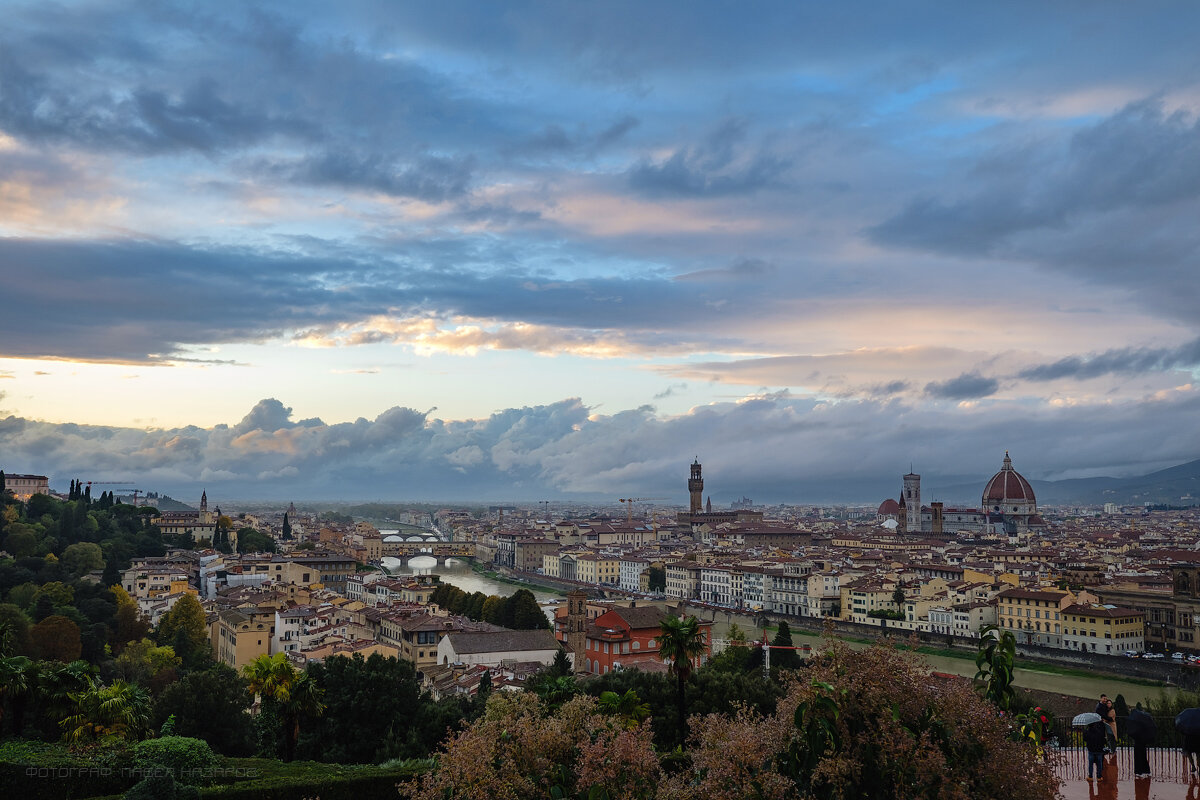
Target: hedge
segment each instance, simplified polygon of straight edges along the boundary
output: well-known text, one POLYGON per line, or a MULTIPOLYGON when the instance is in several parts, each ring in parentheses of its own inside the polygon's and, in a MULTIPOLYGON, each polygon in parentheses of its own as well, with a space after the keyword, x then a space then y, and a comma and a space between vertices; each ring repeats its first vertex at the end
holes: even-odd
MULTIPOLYGON (((322 800, 362 800, 366 797, 396 796, 396 785, 423 774, 430 767, 428 762, 405 763, 393 766, 365 766, 302 762, 285 763, 269 759, 243 759, 228 758, 219 760, 208 779, 213 785, 200 789, 200 800, 301 800, 318 797, 322 800)), ((25 740, 8 740, 0 744, 0 783, 5 798, 24 800, 82 800, 86 798, 119 798, 146 776, 135 767, 131 751, 123 747, 97 748, 82 752, 70 752, 64 745, 25 740)))
POLYGON ((422 774, 429 766, 421 763, 396 767, 352 766, 311 762, 293 762, 289 764, 261 759, 226 759, 226 770, 241 771, 242 777, 233 777, 233 782, 201 789, 201 800, 302 800, 319 796, 322 800, 361 800, 365 797, 395 797, 398 784, 422 774))
POLYGON ((78 753, 69 751, 64 745, 28 740, 13 739, 0 743, 0 786, 4 787, 5 796, 25 800, 71 800, 121 794, 139 779, 131 773, 132 761, 130 751, 123 747, 96 748, 78 753))

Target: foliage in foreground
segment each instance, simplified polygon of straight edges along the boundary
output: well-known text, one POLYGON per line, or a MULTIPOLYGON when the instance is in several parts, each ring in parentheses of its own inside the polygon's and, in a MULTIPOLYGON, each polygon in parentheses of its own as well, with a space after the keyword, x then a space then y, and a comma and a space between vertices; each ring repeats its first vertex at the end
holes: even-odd
POLYGON ((1008 721, 964 682, 937 682, 914 656, 882 646, 859 652, 831 642, 823 658, 788 682, 786 693, 770 715, 744 709, 734 713, 693 716, 688 749, 664 754, 654 748, 648 724, 609 714, 593 697, 573 697, 553 713, 532 692, 515 696, 499 693, 489 701, 486 716, 445 745, 436 771, 402 790, 417 799, 486 798, 626 797, 695 800, 706 798, 808 798, 830 800, 860 797, 953 800, 1021 797, 1029 800, 1055 797, 1058 785, 1049 767, 1036 759, 1036 749, 1016 739, 1008 721))

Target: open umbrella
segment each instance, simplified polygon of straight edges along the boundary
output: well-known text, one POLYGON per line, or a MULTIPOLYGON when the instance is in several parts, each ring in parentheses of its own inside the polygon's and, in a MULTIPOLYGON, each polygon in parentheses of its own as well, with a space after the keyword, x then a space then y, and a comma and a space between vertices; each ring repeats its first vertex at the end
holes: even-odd
POLYGON ((1175 719, 1175 724, 1176 730, 1185 735, 1195 736, 1200 734, 1200 708, 1187 708, 1180 712, 1175 719))
POLYGON ((1133 709, 1126 720, 1125 730, 1131 739, 1148 744, 1153 741, 1157 734, 1157 727, 1153 718, 1146 712, 1139 709, 1133 709))
POLYGON ((1086 726, 1095 722, 1103 721, 1099 714, 1091 712, 1086 712, 1080 714, 1073 718, 1072 722, 1072 726, 1086 726))

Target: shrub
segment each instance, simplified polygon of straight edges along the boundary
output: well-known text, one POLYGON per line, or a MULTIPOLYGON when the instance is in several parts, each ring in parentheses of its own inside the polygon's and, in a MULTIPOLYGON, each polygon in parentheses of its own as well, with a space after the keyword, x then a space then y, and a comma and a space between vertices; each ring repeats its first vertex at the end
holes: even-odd
POLYGON ((134 747, 134 765, 141 775, 147 771, 166 773, 182 784, 202 785, 210 782, 214 769, 218 764, 217 757, 205 740, 176 736, 168 736, 160 738, 142 741, 134 747))
POLYGON ((123 796, 123 800, 199 800, 199 793, 195 786, 180 784, 169 774, 165 773, 148 776, 129 789, 123 796))

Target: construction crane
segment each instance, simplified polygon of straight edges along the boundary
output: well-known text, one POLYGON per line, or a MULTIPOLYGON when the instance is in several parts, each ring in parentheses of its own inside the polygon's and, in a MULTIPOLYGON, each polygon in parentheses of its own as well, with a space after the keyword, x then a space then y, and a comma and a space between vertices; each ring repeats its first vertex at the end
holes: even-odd
POLYGON ((632 515, 633 503, 638 502, 651 502, 661 499, 659 498, 620 498, 619 502, 626 504, 627 510, 627 523, 632 523, 632 515))

